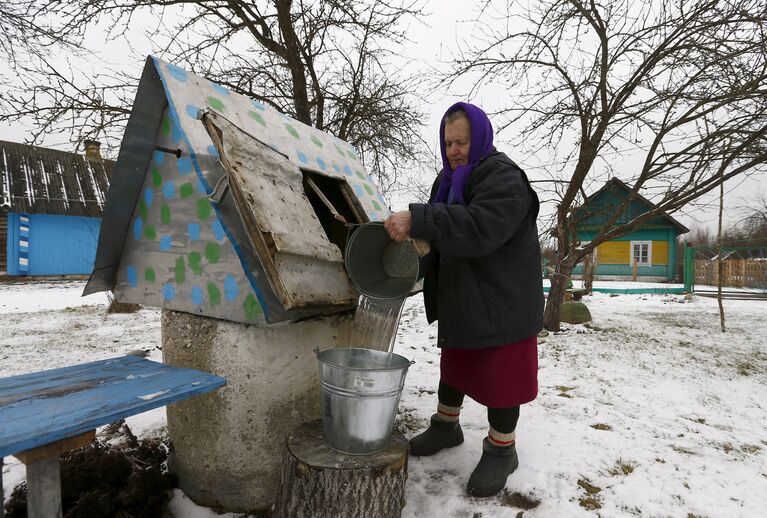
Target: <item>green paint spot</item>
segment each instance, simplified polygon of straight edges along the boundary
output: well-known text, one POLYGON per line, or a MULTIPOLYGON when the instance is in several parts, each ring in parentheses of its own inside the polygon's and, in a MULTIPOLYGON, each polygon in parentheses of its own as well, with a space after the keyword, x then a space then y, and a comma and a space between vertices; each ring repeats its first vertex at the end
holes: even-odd
POLYGON ((262 312, 261 306, 257 300, 251 292, 246 298, 243 304, 243 307, 245 314, 247 320, 255 320, 262 312))
POLYGON ((347 150, 347 154, 350 158, 357 159, 357 155, 354 151, 350 150, 347 150))
POLYGON ((219 304, 221 300, 221 293, 219 289, 213 282, 207 284, 207 289, 210 303, 214 306, 219 304))
POLYGON ((156 230, 154 226, 152 225, 148 225, 144 227, 144 234, 146 238, 150 240, 154 240, 156 237, 156 230))
POLYGON ((171 132, 171 126, 169 118, 167 116, 163 118, 162 123, 161 130, 163 135, 165 136, 169 136, 171 132))
POLYGON ((256 121, 262 125, 266 127, 266 123, 263 117, 260 113, 251 110, 250 112, 249 110, 249 116, 256 121))
POLYGON ((171 219, 171 211, 169 206, 167 205, 162 205, 161 210, 161 222, 166 225, 170 223, 171 219))
POLYGON ((372 204, 374 208, 378 211, 382 210, 380 205, 376 200, 372 200, 372 204))
POLYGON ((374 191, 372 189, 368 184, 364 184, 364 188, 368 194, 369 195, 373 195, 374 191))
POLYGON ((201 256, 199 252, 194 251, 189 253, 188 264, 193 273, 197 275, 201 275, 201 256))
POLYGON ((185 270, 186 270, 184 258, 185 257, 181 256, 177 258, 175 265, 175 279, 177 284, 182 284, 185 279, 185 270))
POLYGON ((311 139, 312 142, 317 146, 321 148, 323 147, 323 143, 320 141, 318 137, 314 136, 312 136, 311 139))
POLYGON ((153 185, 157 188, 161 186, 162 184, 162 177, 159 171, 156 167, 153 167, 151 171, 152 173, 152 181, 153 185))
POLYGON ((216 243, 206 243, 205 250, 205 256, 208 262, 213 263, 218 263, 220 259, 220 246, 216 243))
POLYGON ((187 182, 187 183, 182 184, 180 188, 180 194, 183 199, 192 195, 194 191, 194 188, 191 182, 187 182))
POLYGON ((139 215, 141 216, 142 220, 146 221, 147 219, 148 208, 143 198, 139 201, 139 215))
POLYGON ((298 133, 293 126, 289 124, 285 124, 285 126, 287 130, 294 138, 299 139, 300 139, 300 137, 298 133))
POLYGON ((208 96, 207 99, 209 105, 214 109, 220 112, 224 112, 225 111, 225 107, 224 103, 220 100, 212 96, 208 96))
POLYGON ((342 149, 336 144, 334 144, 334 146, 337 152, 342 156, 344 156, 344 153, 342 149))
POLYGON ((366 175, 359 171, 355 171, 356 175, 361 179, 366 181, 367 179, 366 175))
POLYGON ((204 220, 210 217, 211 213, 211 206, 207 199, 208 198, 201 198, 197 200, 197 215, 200 220, 204 220))
POLYGON ((155 281, 156 275, 155 277, 155 272, 153 268, 146 268, 144 272, 144 276, 146 281, 151 283, 155 281))

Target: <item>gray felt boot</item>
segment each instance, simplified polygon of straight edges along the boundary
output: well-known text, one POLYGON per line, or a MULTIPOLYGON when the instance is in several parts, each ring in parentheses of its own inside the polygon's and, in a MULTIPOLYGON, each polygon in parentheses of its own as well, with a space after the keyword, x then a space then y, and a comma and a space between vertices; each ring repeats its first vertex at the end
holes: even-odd
POLYGON ((467 485, 467 489, 470 495, 478 497, 485 497, 497 494, 505 486, 508 476, 515 471, 518 466, 518 459, 514 443, 509 446, 493 445, 487 437, 483 440, 483 451, 481 459, 471 475, 467 485))
POLYGON ((458 421, 446 421, 439 419, 435 413, 431 418, 430 426, 422 433, 414 437, 410 441, 410 456, 431 456, 444 449, 460 445, 464 440, 462 430, 458 421))

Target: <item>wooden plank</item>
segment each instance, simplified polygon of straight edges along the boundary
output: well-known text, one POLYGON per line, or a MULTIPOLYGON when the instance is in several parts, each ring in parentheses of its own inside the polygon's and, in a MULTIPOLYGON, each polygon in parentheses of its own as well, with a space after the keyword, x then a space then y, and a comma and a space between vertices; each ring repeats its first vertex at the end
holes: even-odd
POLYGON ((182 369, 131 356, 127 356, 73 366, 0 379, 0 456, 11 455, 84 433, 120 419, 214 390, 226 384, 223 378, 191 369, 182 369))
POLYGON ((14 454, 14 456, 27 465, 40 460, 51 457, 57 457, 69 451, 89 444, 95 441, 96 435, 95 430, 94 430, 72 437, 60 440, 37 448, 14 454))

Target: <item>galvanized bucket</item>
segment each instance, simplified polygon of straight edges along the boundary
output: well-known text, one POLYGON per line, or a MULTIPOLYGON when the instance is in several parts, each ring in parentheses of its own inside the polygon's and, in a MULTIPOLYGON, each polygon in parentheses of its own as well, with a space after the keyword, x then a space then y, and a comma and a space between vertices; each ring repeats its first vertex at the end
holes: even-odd
POLYGON ((398 242, 391 240, 382 222, 372 222, 361 225, 354 230, 347 242, 344 260, 348 276, 357 289, 363 294, 376 299, 390 299, 404 297, 410 292, 418 280, 419 266, 419 257, 415 245, 410 241, 398 242))
POLYGON ((398 354, 360 348, 340 348, 321 351, 315 349, 319 362, 319 374, 322 398, 322 416, 324 439, 327 445, 334 450, 351 455, 364 455, 378 452, 386 448, 389 442, 398 405, 407 370, 413 362, 398 354))

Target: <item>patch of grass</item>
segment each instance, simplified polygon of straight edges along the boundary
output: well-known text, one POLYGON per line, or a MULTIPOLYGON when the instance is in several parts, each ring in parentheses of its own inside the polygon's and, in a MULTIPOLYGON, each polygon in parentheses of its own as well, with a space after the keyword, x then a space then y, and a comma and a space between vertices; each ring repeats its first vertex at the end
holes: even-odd
POLYGON ((657 457, 656 456, 655 461, 659 463, 664 464, 666 463, 665 459, 664 459, 657 457))
POLYGON ((694 451, 689 449, 681 446, 672 445, 671 448, 676 452, 688 455, 696 455, 698 454, 694 451))
POLYGON ((589 425, 593 428, 599 430, 608 431, 612 431, 612 427, 610 425, 602 423, 596 423, 598 424, 589 425))
POLYGON ((762 450, 761 446, 755 445, 744 445, 740 448, 744 453, 749 454, 756 454, 762 450))
POLYGON ((510 492, 504 489, 500 496, 500 501, 502 505, 509 507, 522 508, 520 509, 528 510, 533 509, 540 505, 541 501, 518 492, 510 492))
POLYGON ((632 473, 638 464, 634 462, 630 461, 625 461, 621 459, 618 459, 613 467, 608 470, 608 474, 612 476, 617 476, 622 475, 626 476, 632 473))
POLYGON ((585 496, 579 499, 579 505, 587 510, 594 510, 601 509, 601 504, 598 498, 594 496, 585 496))
POLYGON ((725 442, 720 445, 721 449, 726 453, 730 453, 731 452, 735 449, 733 445, 729 442, 725 442))
POLYGON ((594 495, 600 492, 601 488, 592 484, 588 479, 582 478, 578 480, 577 484, 583 489, 590 495, 594 495))
POLYGON ((554 386, 555 390, 559 391, 558 396, 568 398, 572 398, 572 395, 568 394, 568 392, 573 390, 577 387, 561 386, 554 386))
POLYGON ((738 374, 745 376, 749 376, 754 373, 758 369, 749 361, 745 361, 743 362, 739 362, 736 366, 738 374))

